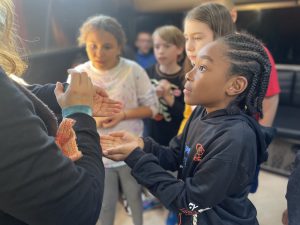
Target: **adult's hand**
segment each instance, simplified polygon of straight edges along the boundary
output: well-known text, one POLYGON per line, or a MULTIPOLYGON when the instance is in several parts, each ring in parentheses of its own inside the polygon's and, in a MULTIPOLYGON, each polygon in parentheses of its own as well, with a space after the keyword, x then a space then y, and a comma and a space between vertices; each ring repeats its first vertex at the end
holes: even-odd
POLYGON ((86 73, 72 72, 71 75, 71 79, 70 84, 65 92, 62 83, 58 82, 56 83, 56 87, 54 91, 57 99, 58 104, 59 104, 62 109, 68 107, 78 105, 84 105, 88 106, 92 108, 93 106, 93 98, 95 91, 93 87, 93 85, 90 79, 87 75, 86 73))

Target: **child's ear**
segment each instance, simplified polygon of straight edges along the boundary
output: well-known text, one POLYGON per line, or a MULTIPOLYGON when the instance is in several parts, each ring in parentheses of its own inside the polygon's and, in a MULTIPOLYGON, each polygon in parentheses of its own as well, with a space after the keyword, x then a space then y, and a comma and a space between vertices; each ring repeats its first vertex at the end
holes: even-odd
POLYGON ((235 96, 240 94, 247 88, 248 84, 248 83, 247 79, 243 76, 234 76, 234 77, 228 80, 227 85, 228 83, 226 90, 227 95, 231 96, 235 96))
POLYGON ((118 46, 118 50, 119 56, 121 56, 123 48, 123 46, 119 45, 118 46))

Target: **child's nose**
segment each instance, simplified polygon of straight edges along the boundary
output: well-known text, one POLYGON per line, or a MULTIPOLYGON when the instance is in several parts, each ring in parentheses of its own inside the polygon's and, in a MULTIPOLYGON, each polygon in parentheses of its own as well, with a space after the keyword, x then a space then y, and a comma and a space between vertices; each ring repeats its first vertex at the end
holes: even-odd
POLYGON ((186 40, 185 46, 187 51, 194 51, 194 44, 192 40, 188 39, 189 40, 186 40))
POLYGON ((193 68, 192 70, 186 73, 185 78, 187 81, 193 81, 193 68))
POLYGON ((100 50, 99 48, 96 52, 96 56, 98 57, 102 57, 105 53, 105 50, 104 50, 100 48, 100 50))

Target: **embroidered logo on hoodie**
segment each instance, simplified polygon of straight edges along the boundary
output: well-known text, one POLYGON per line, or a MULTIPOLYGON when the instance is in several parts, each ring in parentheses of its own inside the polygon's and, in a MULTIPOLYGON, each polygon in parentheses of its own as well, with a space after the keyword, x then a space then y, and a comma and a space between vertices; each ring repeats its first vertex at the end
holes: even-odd
POLYGON ((205 150, 202 145, 198 143, 197 145, 196 143, 196 152, 193 158, 193 161, 197 161, 197 162, 201 161, 202 158, 205 151, 205 150))

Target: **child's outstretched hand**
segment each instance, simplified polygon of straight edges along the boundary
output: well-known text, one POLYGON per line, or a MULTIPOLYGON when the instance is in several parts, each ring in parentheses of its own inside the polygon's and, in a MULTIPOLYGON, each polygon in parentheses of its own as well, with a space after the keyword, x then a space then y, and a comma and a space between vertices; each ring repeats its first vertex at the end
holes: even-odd
POLYGON ((117 161, 121 161, 125 160, 132 151, 138 147, 142 148, 143 150, 144 144, 144 143, 142 139, 128 132, 122 131, 118 131, 120 132, 114 132, 107 135, 100 136, 100 141, 103 152, 103 155, 108 158, 117 161))
POLYGON ((105 92, 103 88, 94 85, 94 90, 95 92, 93 98, 93 116, 98 117, 105 117, 112 116, 120 112, 123 107, 123 105, 121 102, 110 99, 106 92, 105 92))
POLYGON ((120 112, 115 114, 115 115, 107 117, 101 121, 100 127, 106 128, 110 128, 115 126, 120 122, 125 119, 126 116, 125 115, 124 111, 120 112))
POLYGON ((174 96, 172 92, 172 84, 168 81, 164 79, 163 79, 158 82, 158 86, 156 88, 156 93, 159 98, 163 98, 170 107, 174 104, 174 100, 175 100, 174 96))
POLYGON ((156 90, 156 93, 158 97, 163 97, 167 94, 165 93, 170 90, 170 82, 164 79, 163 79, 157 82, 156 90))

